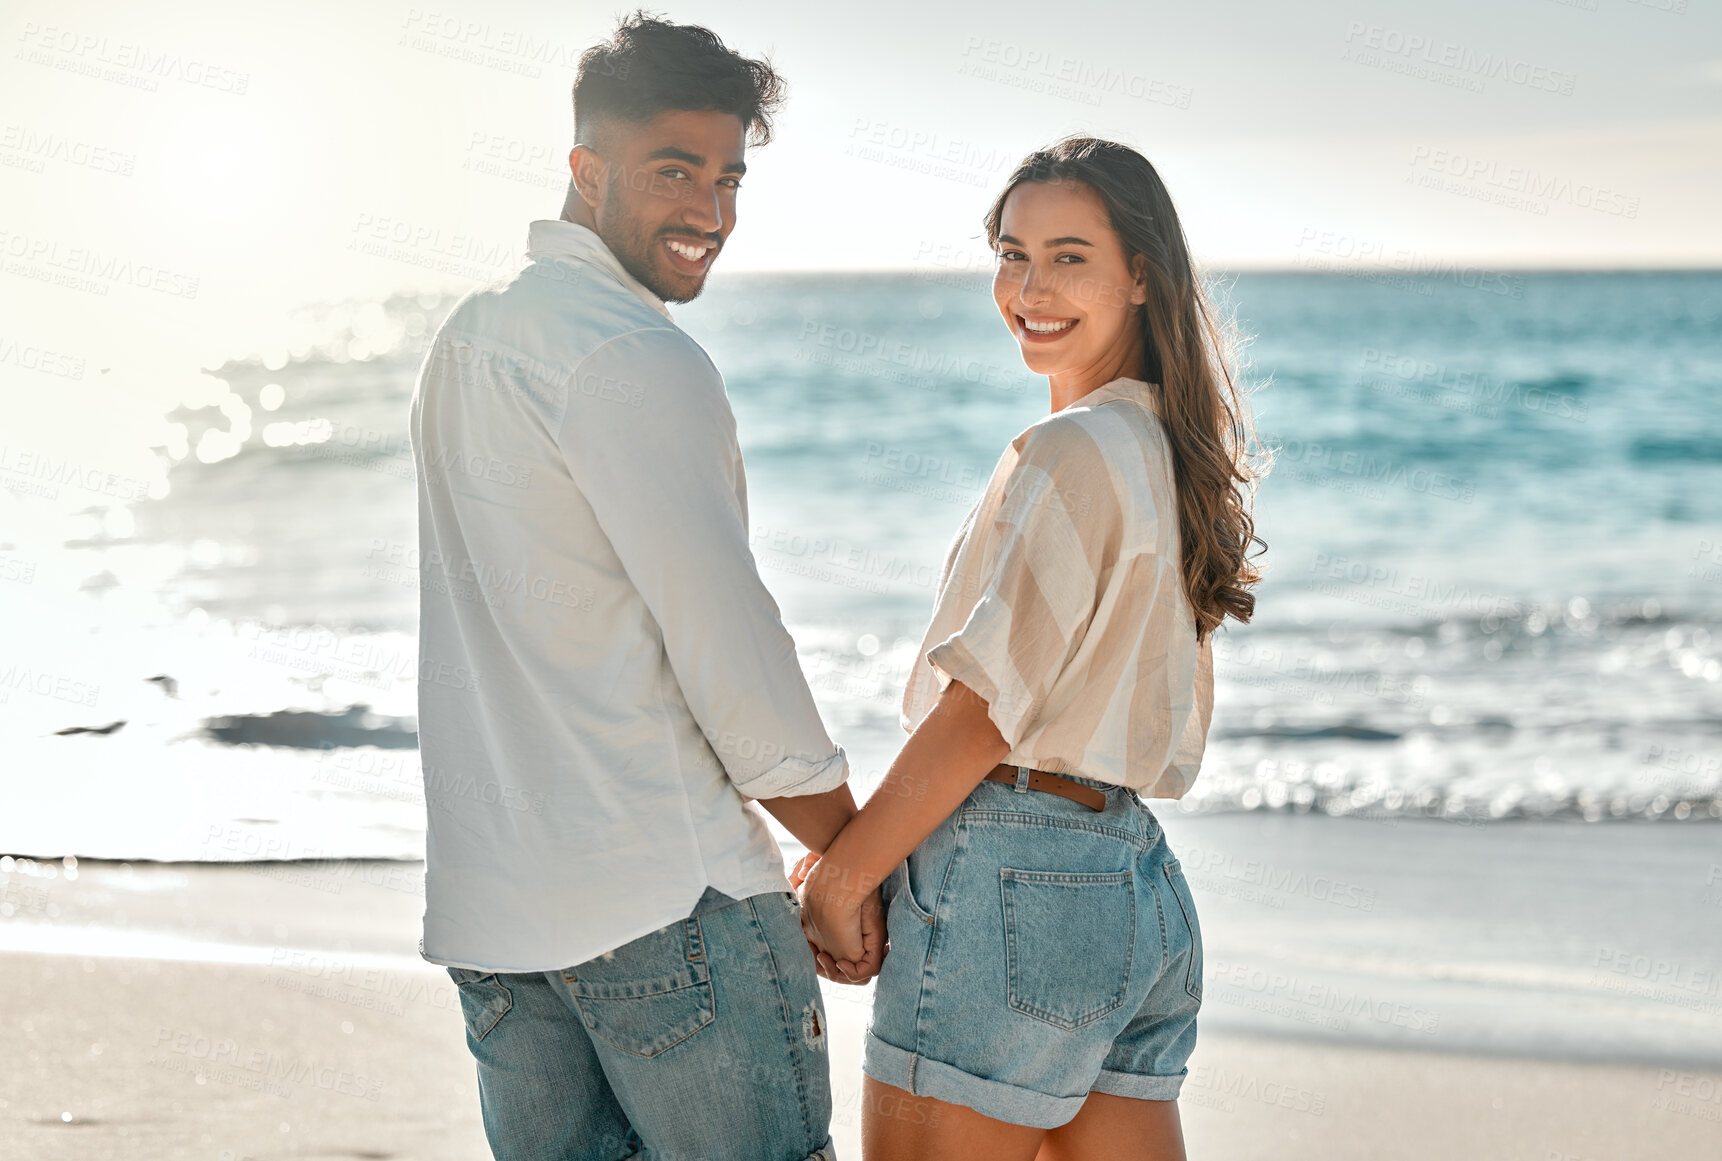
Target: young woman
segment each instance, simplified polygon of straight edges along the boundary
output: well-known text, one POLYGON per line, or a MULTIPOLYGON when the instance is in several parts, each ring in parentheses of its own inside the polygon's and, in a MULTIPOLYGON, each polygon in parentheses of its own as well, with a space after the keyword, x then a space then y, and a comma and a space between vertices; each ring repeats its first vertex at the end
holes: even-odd
POLYGON ((803 865, 804 928, 832 979, 869 973, 880 951, 872 888, 883 885, 890 952, 880 968, 865 1056, 864 1146, 868 1161, 1176 1160, 1185 1157, 1176 1101, 1195 1039, 1202 984, 1201 933, 1186 881, 1145 798, 1180 798, 1197 775, 1212 707, 1211 633, 1227 615, 1247 622, 1253 608, 1248 424, 1168 193, 1148 160, 1124 145, 1073 137, 1024 159, 985 219, 997 259, 993 297, 1030 370, 1049 378, 1051 412, 1007 448, 946 560, 931 624, 904 694, 905 722, 913 731, 883 785, 818 860, 803 865))

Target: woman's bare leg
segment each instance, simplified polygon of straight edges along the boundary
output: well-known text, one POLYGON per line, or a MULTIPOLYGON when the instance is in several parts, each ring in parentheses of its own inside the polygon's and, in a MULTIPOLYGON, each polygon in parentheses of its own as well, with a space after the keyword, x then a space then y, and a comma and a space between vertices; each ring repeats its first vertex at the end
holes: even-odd
POLYGON ((1033 1161, 1047 1131, 996 1120, 966 1107, 911 1093, 864 1075, 862 1125, 863 1154, 866 1161, 1033 1161))
POLYGON ((1186 1157, 1177 1102, 1127 1098, 1097 1092, 1090 1094, 1075 1119, 1047 1133, 1035 1161, 1185 1161, 1186 1157))

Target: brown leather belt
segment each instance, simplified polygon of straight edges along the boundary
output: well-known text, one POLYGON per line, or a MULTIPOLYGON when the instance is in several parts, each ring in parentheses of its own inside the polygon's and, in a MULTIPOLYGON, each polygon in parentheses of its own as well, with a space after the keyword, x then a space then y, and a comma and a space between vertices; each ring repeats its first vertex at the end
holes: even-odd
MULTIPOLYGON (((1027 785, 1029 789, 1050 793, 1076 801, 1096 811, 1104 811, 1107 804, 1107 796, 1100 791, 1052 773, 1030 770, 1027 785)), ((1018 779, 1018 767, 1001 763, 986 775, 985 779, 1014 786, 1018 779)))

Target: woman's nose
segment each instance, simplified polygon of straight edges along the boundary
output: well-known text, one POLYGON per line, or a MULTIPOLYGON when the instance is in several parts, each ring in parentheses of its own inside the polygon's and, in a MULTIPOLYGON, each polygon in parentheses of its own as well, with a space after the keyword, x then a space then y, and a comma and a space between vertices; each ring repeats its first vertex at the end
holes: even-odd
POLYGON ((1051 290, 1048 277, 1043 273, 1031 268, 1025 272, 1018 295, 1025 305, 1039 305, 1051 300, 1051 290))

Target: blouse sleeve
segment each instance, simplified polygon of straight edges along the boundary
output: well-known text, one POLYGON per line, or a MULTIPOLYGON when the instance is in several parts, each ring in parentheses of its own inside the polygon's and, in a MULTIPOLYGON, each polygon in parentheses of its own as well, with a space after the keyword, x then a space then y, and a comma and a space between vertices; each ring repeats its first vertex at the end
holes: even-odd
POLYGON ((1194 782, 1199 772, 1211 723, 1214 697, 1212 647, 1213 635, 1211 631, 1201 642, 1197 650, 1193 704, 1166 771, 1154 788, 1154 797, 1181 798, 1194 782))
POLYGON ((988 702, 989 717, 1013 749, 1037 719, 1051 689, 1082 642, 1095 610, 1102 577, 1117 561, 1122 535, 1122 510, 1102 453, 1092 436, 1076 424, 1054 422, 1031 428, 1004 489, 993 532, 997 546, 978 584, 982 591, 964 627, 926 654, 944 684, 957 679, 988 702))

